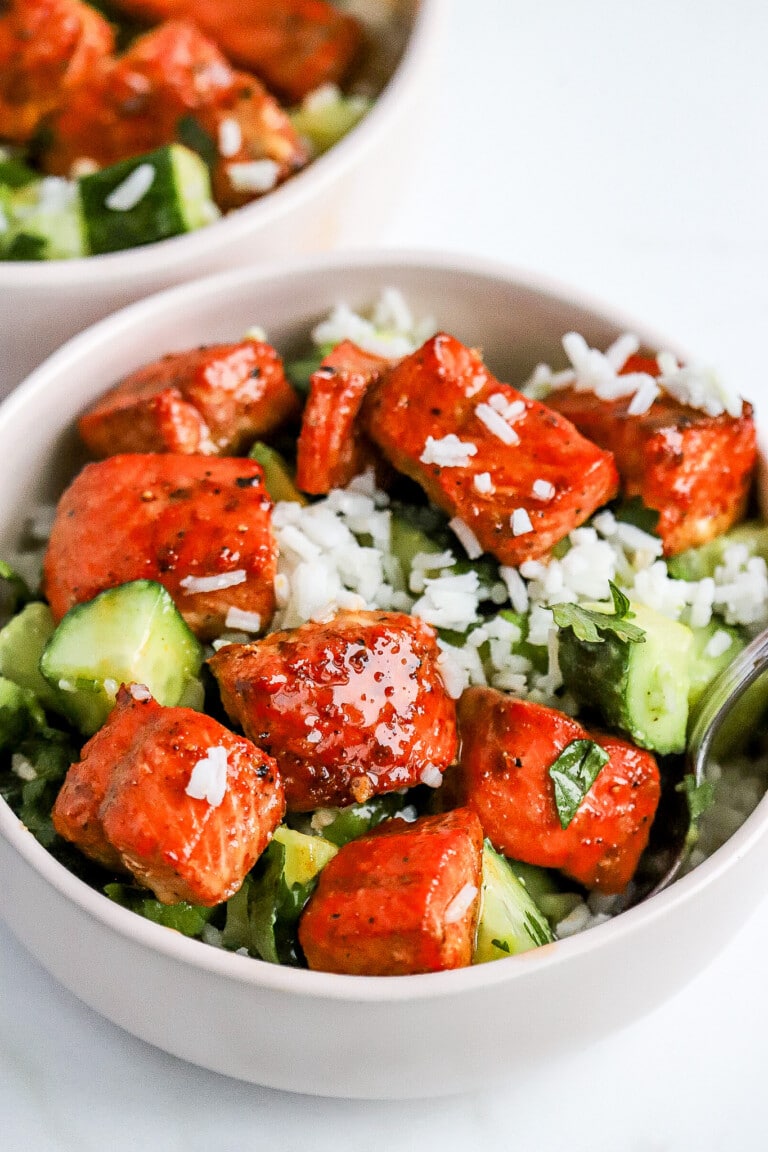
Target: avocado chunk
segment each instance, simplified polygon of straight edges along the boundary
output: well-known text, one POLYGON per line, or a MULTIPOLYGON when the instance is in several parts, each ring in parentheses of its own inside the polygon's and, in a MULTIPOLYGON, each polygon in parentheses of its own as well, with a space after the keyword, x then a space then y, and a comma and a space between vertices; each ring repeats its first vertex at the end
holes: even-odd
POLYGON ((116 692, 121 683, 140 683, 146 686, 160 704, 172 706, 188 700, 191 688, 199 673, 203 657, 203 649, 179 613, 170 595, 162 585, 149 580, 138 580, 104 591, 88 602, 75 606, 64 616, 45 647, 40 660, 40 671, 47 682, 60 693, 61 709, 84 734, 90 735, 103 725, 114 704, 116 692))
POLYGON ((281 501, 294 502, 305 505, 307 500, 297 489, 287 463, 278 451, 258 440, 252 446, 249 453, 249 457, 261 465, 264 472, 264 484, 271 499, 275 502, 281 501))
POLYGON ((479 964, 518 954, 551 942, 555 940, 548 922, 530 894, 526 886, 516 875, 512 864, 494 850, 487 839, 483 844, 482 865, 482 888, 481 907, 473 963, 479 964))
POLYGON ((40 701, 43 706, 59 710, 62 694, 47 682, 39 670, 39 662, 46 645, 55 630, 55 622, 48 606, 39 601, 28 604, 0 630, 0 674, 24 688, 30 690, 40 701))
POLYGON ((690 549, 670 558, 667 562, 669 574, 676 579, 696 581, 713 576, 717 567, 723 564, 725 551, 736 544, 746 546, 749 556, 761 556, 768 561, 768 526, 755 522, 747 522, 697 548, 690 549))
POLYGON ((78 180, 86 248, 92 254, 109 253, 150 243, 188 232, 212 222, 220 215, 211 198, 211 186, 208 168, 200 156, 180 144, 171 144, 144 155, 121 161, 78 180))

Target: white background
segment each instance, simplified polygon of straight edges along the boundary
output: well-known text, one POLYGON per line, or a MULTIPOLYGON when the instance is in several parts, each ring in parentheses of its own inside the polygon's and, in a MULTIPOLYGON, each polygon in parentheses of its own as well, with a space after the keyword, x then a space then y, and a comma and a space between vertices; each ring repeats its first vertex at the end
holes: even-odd
MULTIPOLYGON (((644 321, 720 367, 747 396, 768 401, 768 374, 762 340, 768 313, 768 161, 766 147, 768 112, 768 8, 759 0, 602 0, 444 0, 447 25, 439 53, 439 88, 414 173, 382 172, 382 178, 403 182, 403 202, 382 243, 479 253, 563 280, 644 321)), ((312 1100, 263 1090, 200 1071, 151 1049, 98 1018, 60 989, 0 926, 0 1149, 4 1152, 204 1152, 307 1148, 314 1152, 505 1149, 579 1152, 758 1151, 768 1147, 768 1126, 763 1119, 768 1047, 768 906, 765 902, 718 960, 674 1000, 634 1027, 576 1057, 471 1097, 400 1104, 312 1100)), ((489 1045, 514 1045, 515 1034, 488 1036, 489 1045)))

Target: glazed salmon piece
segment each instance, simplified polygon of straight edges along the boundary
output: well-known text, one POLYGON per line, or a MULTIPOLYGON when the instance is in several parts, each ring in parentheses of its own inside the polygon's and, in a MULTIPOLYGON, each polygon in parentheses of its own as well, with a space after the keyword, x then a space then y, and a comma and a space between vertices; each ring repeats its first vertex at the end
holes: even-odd
POLYGON ((71 767, 54 808, 55 828, 87 855, 107 865, 124 867, 166 904, 182 900, 210 906, 230 898, 268 843, 285 810, 282 786, 275 762, 244 738, 236 736, 210 717, 186 708, 162 708, 144 691, 122 687, 106 724, 84 747, 80 762, 71 767), (203 787, 189 783, 196 765, 211 758, 219 764, 211 769, 220 776, 203 797, 190 795, 188 789, 206 793, 208 767, 203 768, 203 787))
POLYGON ((482 831, 476 815, 465 807, 442 815, 423 818, 410 825, 396 818, 379 826, 375 831, 345 845, 321 872, 318 885, 299 922, 299 940, 311 969, 357 975, 404 975, 458 968, 471 964, 481 885, 482 831))
POLYGON ((558 869, 589 888, 620 894, 631 880, 647 842, 660 795, 659 769, 653 756, 617 736, 588 732, 576 721, 555 710, 487 688, 473 687, 464 693, 458 706, 462 747, 459 772, 452 784, 457 799, 476 811, 484 832, 499 852, 527 863, 558 869), (549 768, 571 740, 595 740, 610 756, 566 829, 561 828, 549 768))
POLYGON ((267 192, 304 166, 311 159, 310 149, 294 128, 290 118, 277 101, 255 77, 246 73, 237 73, 234 98, 222 108, 212 108, 198 118, 209 135, 219 145, 219 156, 212 173, 214 200, 224 210, 240 207, 267 192), (263 176, 263 182, 242 181, 242 165, 261 160, 269 161, 272 169, 263 176), (222 154, 221 143, 232 130, 229 125, 236 123, 240 146, 234 151, 231 144, 227 145, 226 155, 222 154))
MULTIPOLYGON (((212 907, 237 892, 245 876, 266 847, 283 816, 285 807, 282 785, 275 762, 245 738, 232 733, 210 717, 186 708, 163 708, 155 704, 155 714, 146 719, 130 748, 113 766, 100 814, 105 836, 119 854, 126 868, 164 904, 183 900, 212 907), (223 769, 219 789, 201 797, 191 795, 193 770, 203 761, 208 765, 219 761, 214 773, 223 769)), ((132 708, 135 701, 125 692, 121 706, 132 708)), ((203 769, 207 777, 212 768, 203 769)))
POLYGON ((69 94, 50 124, 51 141, 42 158, 48 172, 67 174, 75 161, 88 158, 102 167, 177 140, 180 120, 234 100, 237 82, 236 74, 218 48, 191 24, 167 23, 137 38, 127 52, 117 59, 105 59, 69 94))
POLYGON ((44 562, 44 584, 51 609, 57 622, 73 605, 90 600, 100 591, 143 577, 164 584, 190 628, 203 640, 221 633, 230 606, 259 614, 264 627, 273 615, 276 547, 271 528, 271 502, 264 487, 262 468, 248 459, 164 454, 117 455, 85 467, 65 492, 59 503, 44 562), (214 584, 206 588, 185 582, 211 578, 214 584))
POLYGON ((281 768, 289 811, 309 811, 321 805, 345 805, 419 783, 423 775, 445 770, 457 752, 455 708, 442 683, 437 666, 438 650, 434 631, 415 617, 385 612, 341 612, 327 624, 310 623, 292 631, 277 632, 248 645, 227 645, 208 661, 220 687, 224 708, 254 742, 274 756, 281 768))
POLYGON ((437 506, 468 525, 484 551, 494 554, 504 565, 517 566, 525 560, 541 557, 617 492, 618 477, 612 456, 583 437, 569 421, 537 401, 528 398, 492 377, 477 353, 445 333, 439 333, 385 375, 367 400, 365 419, 369 435, 393 466, 419 483, 437 506))
POLYGON ((204 454, 236 454, 247 449, 251 442, 274 431, 298 410, 298 398, 285 377, 280 357, 270 345, 256 340, 246 340, 235 344, 214 346, 170 354, 131 373, 77 421, 82 440, 96 457, 104 457, 120 453, 157 452, 204 454))
POLYGON ((334 488, 343 487, 377 461, 378 455, 362 429, 358 418, 363 401, 370 388, 392 362, 382 357, 366 352, 350 341, 343 341, 325 358, 311 377, 309 394, 303 415, 301 432, 298 443, 296 482, 299 489, 312 494, 325 494, 334 488))
POLYGON ((267 158, 275 163, 275 184, 306 163, 309 153, 284 111, 257 79, 235 71, 212 41, 191 24, 168 22, 139 37, 120 59, 107 59, 90 72, 88 79, 70 92, 50 123, 51 143, 41 159, 49 172, 67 174, 75 162, 86 157, 102 167, 177 141, 184 143, 190 130, 207 137, 217 157, 213 174, 214 191, 222 208, 234 207, 258 194, 257 189, 244 196, 233 186, 229 165, 267 158))
POLYGON ((78 0, 11 0, 0 9, 0 138, 24 144, 33 137, 46 116, 57 108, 67 92, 76 88, 105 57, 109 57, 114 48, 114 36, 110 25, 98 12, 78 0))
MULTIPOLYGON (((751 405, 745 402, 738 418, 725 413, 716 417, 684 405, 668 394, 663 392, 643 415, 630 415, 631 396, 605 401, 590 393, 567 389, 553 392, 546 402, 576 425, 583 434, 613 453, 620 473, 623 493, 628 497, 639 496, 647 507, 660 512, 656 531, 664 543, 664 554, 670 556, 706 542, 725 532, 744 516, 757 455, 755 427, 751 405)), ((621 373, 642 372, 655 377, 659 375, 657 360, 633 355, 626 363, 621 373)))
POLYGON ((117 7, 128 13, 153 20, 188 19, 193 21, 239 66, 256 73, 276 92, 294 102, 324 83, 340 83, 348 72, 362 43, 362 31, 358 22, 324 0, 118 0, 117 7))
POLYGON ((125 688, 120 688, 117 701, 107 723, 82 747, 80 760, 70 766, 52 811, 53 824, 59 835, 72 842, 88 857, 109 868, 123 868, 121 856, 105 836, 100 814, 114 766, 127 752, 148 722, 156 716, 159 706, 146 692, 139 692, 134 699, 125 688))

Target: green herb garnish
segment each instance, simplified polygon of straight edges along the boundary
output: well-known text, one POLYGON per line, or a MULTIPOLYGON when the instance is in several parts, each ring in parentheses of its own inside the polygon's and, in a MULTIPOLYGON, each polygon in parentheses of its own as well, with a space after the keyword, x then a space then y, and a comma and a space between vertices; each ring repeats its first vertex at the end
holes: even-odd
POLYGON ((676 791, 685 793, 692 823, 697 821, 705 811, 711 807, 714 801, 714 786, 710 781, 704 780, 698 785, 693 774, 686 774, 680 783, 676 784, 676 791))
POLYGON ((561 827, 565 830, 569 825, 600 771, 609 759, 608 753, 599 745, 589 739, 575 739, 568 744, 549 768, 548 773, 554 784, 555 800, 561 827))
POLYGON ((569 603, 554 605, 552 609, 555 624, 562 629, 570 627, 578 640, 593 643, 602 643, 605 638, 604 634, 613 635, 626 642, 637 643, 645 643, 645 634, 643 630, 629 622, 635 614, 630 611, 630 601, 613 583, 609 582, 614 610, 612 614, 569 603))
POLYGON ((511 954, 511 950, 509 944, 505 941, 493 938, 491 942, 492 946, 493 946, 499 950, 508 954, 511 954))

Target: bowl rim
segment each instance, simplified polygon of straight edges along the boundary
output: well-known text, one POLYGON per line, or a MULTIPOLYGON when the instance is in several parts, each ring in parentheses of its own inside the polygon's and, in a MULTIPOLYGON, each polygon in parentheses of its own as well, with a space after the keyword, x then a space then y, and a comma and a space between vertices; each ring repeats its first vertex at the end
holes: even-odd
MULTIPOLYGON (((67 870, 29 832, 4 800, 0 799, 0 833, 31 869, 83 913, 124 938, 175 961, 236 982, 302 998, 350 1002, 383 1003, 445 998, 481 991, 509 981, 525 980, 582 956, 605 943, 617 942, 672 914, 747 856, 764 834, 768 816, 768 794, 727 842, 695 869, 652 898, 591 929, 529 952, 490 963, 442 972, 394 977, 351 976, 290 968, 239 955, 168 930, 120 906, 67 870)), ((241 291, 243 287, 314 272, 370 269, 371 273, 396 275, 397 269, 479 276, 492 283, 505 282, 593 312, 601 319, 636 332, 661 347, 674 346, 605 304, 560 282, 496 261, 426 250, 361 250, 296 258, 237 268, 164 290, 130 305, 86 329, 41 364, 0 406, 0 432, 15 420, 16 412, 40 400, 61 374, 72 370, 79 360, 123 330, 139 329, 144 315, 182 312, 189 302, 241 291)))
POLYGON ((71 288, 73 283, 100 286, 165 275, 197 260, 215 255, 220 244, 231 246, 239 239, 266 228, 305 205, 358 165, 374 149, 398 113, 401 104, 417 88, 422 67, 427 60, 441 20, 440 0, 417 0, 412 27, 398 63, 365 117, 328 151, 314 159, 296 175, 264 196, 192 232, 117 252, 53 261, 0 261, 0 293, 18 290, 71 288))

